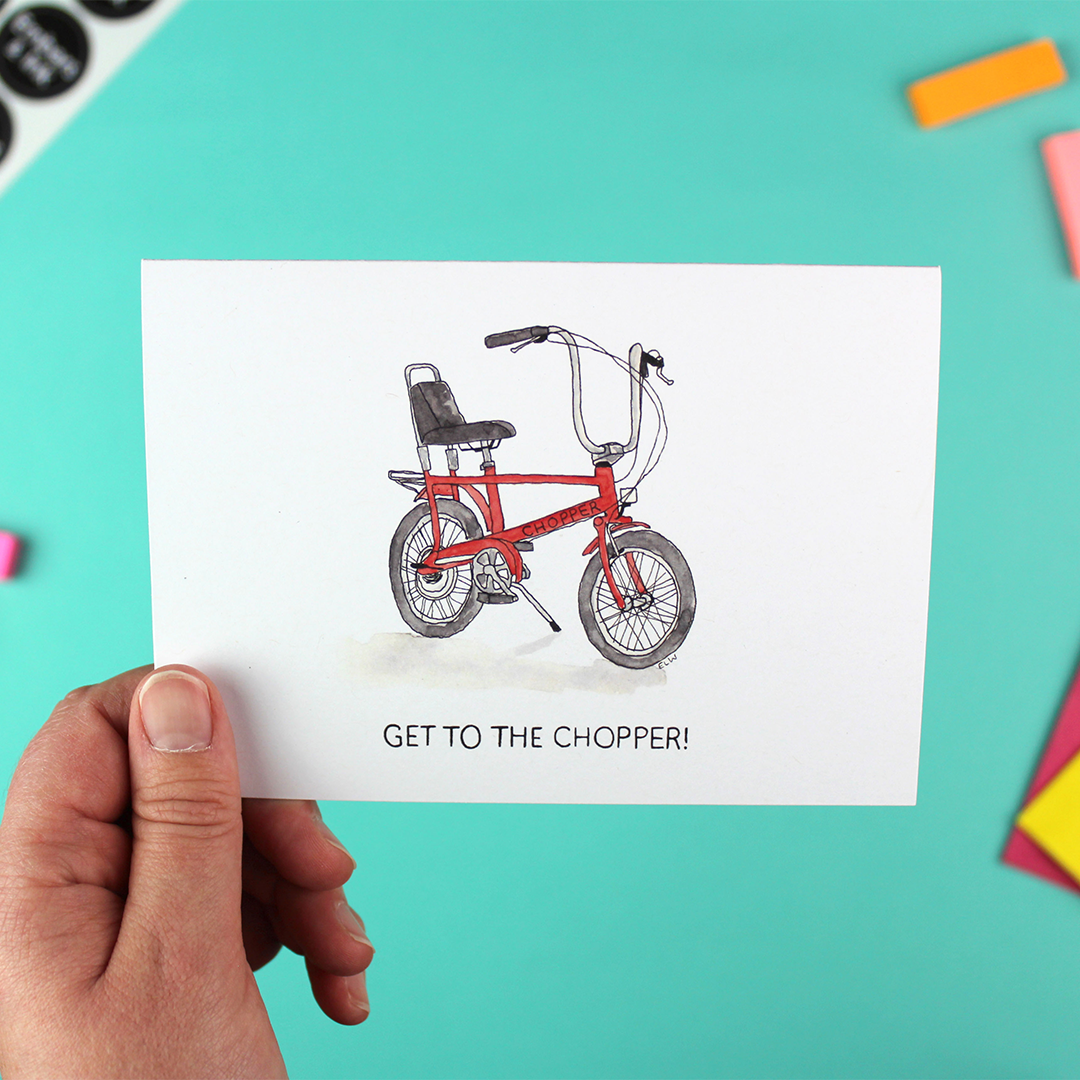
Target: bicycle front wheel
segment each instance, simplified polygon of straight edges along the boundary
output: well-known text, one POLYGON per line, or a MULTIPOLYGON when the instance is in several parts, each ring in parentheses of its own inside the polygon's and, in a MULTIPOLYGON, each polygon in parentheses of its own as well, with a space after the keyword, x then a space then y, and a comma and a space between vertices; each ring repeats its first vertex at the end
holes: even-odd
POLYGON ((696 609, 696 594, 690 568, 679 549, 670 541, 655 531, 642 529, 616 535, 613 539, 614 552, 611 558, 612 576, 625 604, 620 609, 604 572, 599 551, 595 553, 586 568, 578 590, 579 615, 590 642, 605 657, 618 665, 631 668, 645 668, 667 657, 682 644, 692 624, 696 609))

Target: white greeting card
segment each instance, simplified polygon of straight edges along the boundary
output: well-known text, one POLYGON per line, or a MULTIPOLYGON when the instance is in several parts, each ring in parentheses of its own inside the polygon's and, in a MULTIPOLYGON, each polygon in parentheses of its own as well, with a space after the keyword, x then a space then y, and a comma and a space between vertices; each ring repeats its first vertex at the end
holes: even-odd
POLYGON ((218 681, 237 732, 245 795, 424 801, 619 803, 912 804, 916 796, 933 500, 940 294, 936 268, 603 264, 157 261, 143 264, 144 367, 155 662, 194 664, 218 681))

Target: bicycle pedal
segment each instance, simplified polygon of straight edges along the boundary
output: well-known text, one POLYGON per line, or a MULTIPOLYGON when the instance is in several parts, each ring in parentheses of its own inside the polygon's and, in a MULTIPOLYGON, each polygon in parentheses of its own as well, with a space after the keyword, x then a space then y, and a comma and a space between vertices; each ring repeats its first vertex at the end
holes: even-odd
POLYGON ((518 596, 513 593, 494 593, 478 591, 476 595, 479 602, 486 604, 509 604, 517 602, 518 596))
POLYGON ((528 552, 534 551, 534 543, 530 540, 519 540, 514 543, 514 547, 519 551, 528 552))

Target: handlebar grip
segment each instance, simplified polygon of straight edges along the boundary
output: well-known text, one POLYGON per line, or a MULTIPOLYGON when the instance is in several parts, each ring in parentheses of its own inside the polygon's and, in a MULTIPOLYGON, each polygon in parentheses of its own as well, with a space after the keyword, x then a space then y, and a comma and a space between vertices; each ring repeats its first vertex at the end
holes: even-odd
POLYGON ((541 342, 547 339, 549 327, 539 326, 534 327, 519 329, 488 335, 484 340, 485 346, 490 349, 520 342, 528 341, 541 342))

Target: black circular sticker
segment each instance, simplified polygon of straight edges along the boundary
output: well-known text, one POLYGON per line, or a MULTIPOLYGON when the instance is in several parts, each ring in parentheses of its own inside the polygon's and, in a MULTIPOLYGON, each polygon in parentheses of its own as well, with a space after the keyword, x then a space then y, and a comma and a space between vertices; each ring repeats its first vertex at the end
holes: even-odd
POLYGON ((4 158, 10 146, 12 138, 12 123, 10 115, 8 111, 0 101, 0 162, 4 158))
POLYGON ((51 6, 35 6, 15 12, 0 29, 0 77, 12 89, 22 95, 35 98, 48 98, 64 92, 76 83, 85 70, 89 49, 86 35, 81 25, 67 12, 51 6))
POLYGON ((152 4, 154 0, 79 0, 83 7, 100 16, 112 19, 118 19, 127 18, 142 12, 152 4))

